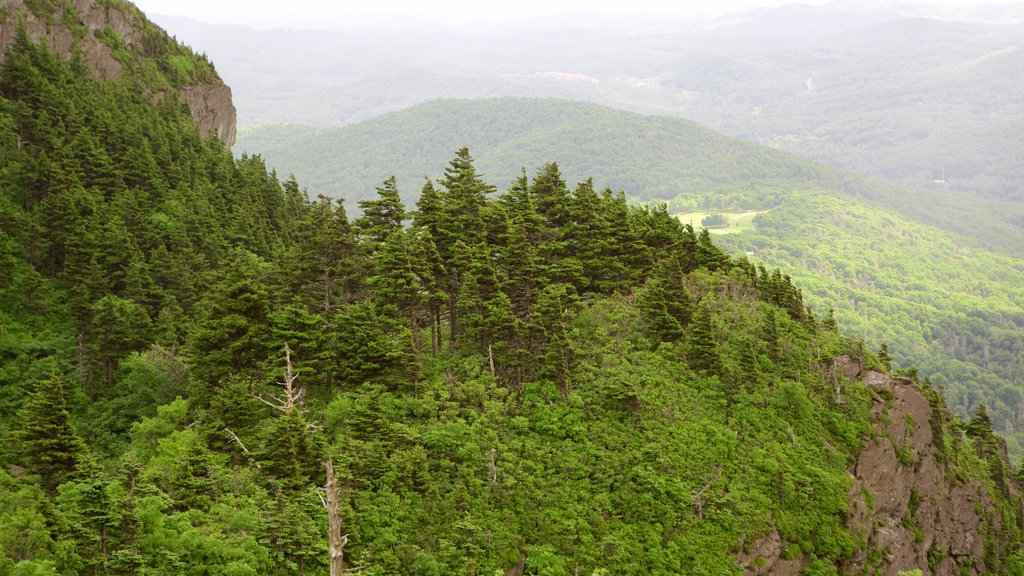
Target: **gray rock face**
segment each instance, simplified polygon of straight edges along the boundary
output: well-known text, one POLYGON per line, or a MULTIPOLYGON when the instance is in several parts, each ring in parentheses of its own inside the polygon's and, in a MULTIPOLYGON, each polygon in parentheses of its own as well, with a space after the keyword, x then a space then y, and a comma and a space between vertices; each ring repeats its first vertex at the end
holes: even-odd
POLYGON ((983 533, 987 522, 1002 522, 998 514, 985 519, 982 514, 993 507, 985 488, 976 482, 964 484, 950 482, 934 442, 931 421, 934 411, 925 395, 905 379, 893 377, 869 370, 863 376, 864 383, 882 393, 873 406, 875 434, 867 442, 851 472, 853 482, 849 494, 851 513, 848 524, 850 529, 861 534, 868 542, 868 550, 850 559, 848 572, 857 573, 868 567, 868 553, 872 550, 882 553, 881 574, 894 575, 899 571, 921 568, 925 574, 985 574, 983 533), (929 569, 929 551, 933 556, 934 573, 929 569))
MULTIPOLYGON (((123 65, 115 58, 112 50, 95 36, 95 32, 109 28, 118 34, 127 47, 140 46, 144 38, 139 19, 144 18, 141 14, 131 9, 101 5, 94 0, 76 0, 72 2, 77 12, 78 21, 73 23, 65 22, 65 13, 55 14, 48 18, 36 18, 26 5, 25 0, 0 0, 0 64, 4 63, 6 47, 14 41, 18 24, 23 25, 29 37, 36 41, 45 40, 52 49, 67 59, 76 47, 82 52, 90 67, 99 78, 112 79, 120 77, 124 71, 123 65), (69 24, 85 27, 89 33, 76 35, 69 24)), ((190 107, 192 117, 204 137, 214 135, 229 147, 234 144, 236 133, 236 113, 230 89, 223 82, 182 87, 179 95, 190 107)), ((153 98, 162 98, 165 94, 155 94, 153 98)))
POLYGON ((231 89, 223 84, 203 84, 205 85, 187 86, 181 90, 181 98, 190 106, 191 114, 201 133, 206 137, 213 134, 230 148, 234 144, 237 132, 236 119, 236 110, 233 103, 231 89))
MULTIPOLYGON (((932 425, 933 409, 927 398, 912 381, 871 370, 862 371, 860 364, 848 356, 840 356, 827 367, 837 377, 860 380, 877 393, 873 408, 874 430, 850 471, 848 529, 862 537, 868 546, 848 560, 840 573, 895 576, 899 571, 921 569, 924 574, 951 575, 985 573, 983 534, 987 528, 999 528, 1003 518, 995 512, 985 487, 976 482, 951 482, 934 441, 932 425)), ((774 529, 736 556, 746 575, 799 574, 809 561, 802 553, 787 561, 781 557, 787 545, 774 529)))

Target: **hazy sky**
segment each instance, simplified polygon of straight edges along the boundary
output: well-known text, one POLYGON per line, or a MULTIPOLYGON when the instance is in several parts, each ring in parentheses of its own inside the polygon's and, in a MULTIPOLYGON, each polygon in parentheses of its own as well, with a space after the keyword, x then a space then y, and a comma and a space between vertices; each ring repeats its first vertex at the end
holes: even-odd
MULTIPOLYGON (((690 17, 715 16, 760 7, 785 5, 794 0, 500 0, 289 0, 135 0, 136 4, 148 13, 184 16, 203 21, 263 25, 324 22, 360 18, 403 16, 450 22, 462 22, 476 20, 494 20, 530 16, 540 16, 580 10, 639 13, 664 13, 690 17)), ((1022 0, 926 0, 926 3, 952 6, 1018 3, 1022 0)), ((886 4, 885 0, 845 0, 850 4, 886 4)), ((824 4, 829 0, 804 0, 803 4, 824 4)))

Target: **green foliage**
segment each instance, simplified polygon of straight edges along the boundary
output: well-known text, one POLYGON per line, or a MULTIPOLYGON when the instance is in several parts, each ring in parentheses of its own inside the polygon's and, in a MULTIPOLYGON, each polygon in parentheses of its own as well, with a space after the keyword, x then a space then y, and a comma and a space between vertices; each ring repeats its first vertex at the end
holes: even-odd
POLYGON ((51 494, 64 481, 86 476, 91 473, 91 459, 87 447, 72 424, 66 395, 59 377, 54 376, 38 383, 32 393, 28 395, 19 414, 20 426, 16 436, 20 453, 20 460, 26 464, 28 469, 40 477, 40 485, 51 494))
POLYGON ((713 213, 701 219, 701 226, 708 228, 718 228, 726 226, 728 223, 727 219, 720 213, 713 213))
POLYGON ((356 200, 368 199, 382 175, 396 170, 397 184, 412 193, 411 186, 444 162, 448 151, 464 145, 477 152, 480 170, 502 187, 512 184, 523 166, 539 169, 556 156, 561 159, 556 166, 563 184, 582 181, 591 175, 598 176, 611 188, 643 200, 670 200, 685 192, 687 200, 731 195, 746 208, 769 207, 789 183, 825 178, 829 170, 776 151, 727 138, 690 122, 674 118, 644 116, 580 102, 505 98, 482 100, 446 100, 431 102, 344 128, 326 129, 275 124, 241 131, 236 150, 262 153, 281 173, 294 173, 316 193, 356 200), (577 144, 566 148, 566 140, 577 144))
MULTIPOLYGON (((758 215, 755 231, 715 238, 733 253, 753 253, 755 258, 785 271, 802 289, 803 300, 817 310, 834 308, 834 318, 851 333, 862 334, 875 348, 885 342, 893 367, 915 365, 920 379, 926 378, 944 393, 957 417, 967 419, 980 403, 988 406, 995 430, 1006 435, 1011 453, 1021 453, 1020 416, 1016 408, 1024 382, 1024 368, 1020 357, 1024 293, 1016 279, 1024 270, 1021 260, 967 247, 937 229, 915 223, 897 215, 850 202, 833 194, 797 194, 774 210, 758 215)), ((796 313, 796 301, 786 307, 796 313)))
MULTIPOLYGON (((870 429, 872 395, 852 382, 838 403, 821 366, 857 345, 804 309, 802 293, 788 276, 728 257, 712 240, 669 215, 665 206, 630 207, 622 194, 595 191, 589 180, 569 190, 557 164, 548 163, 497 198, 466 148, 458 149, 438 183, 426 185, 410 228, 393 179, 386 182, 353 226, 331 200, 310 201, 293 180, 282 185, 258 158, 230 159, 216 141, 201 142, 180 107, 146 101, 128 89, 131 81, 100 83, 22 39, 0 73, 1 125, 24 125, 26 147, 0 157, 4 193, 0 221, 30 223, 3 236, 4 266, 15 274, 3 282, 0 342, 3 416, 17 416, 0 476, 0 570, 13 573, 234 575, 324 573, 327 525, 319 495, 328 456, 337 468, 348 566, 373 574, 494 574, 522 568, 536 574, 653 574, 736 573, 738 547, 775 529, 811 574, 831 574, 867 545, 847 527, 850 464, 870 429)), ((1006 526, 1015 522, 1015 503, 991 426, 980 415, 967 426, 968 437, 987 450, 957 450, 955 428, 936 420, 952 473, 986 480, 1006 526)), ((993 548, 1019 546, 1019 533, 988 534, 993 564, 1014 558, 993 548)))

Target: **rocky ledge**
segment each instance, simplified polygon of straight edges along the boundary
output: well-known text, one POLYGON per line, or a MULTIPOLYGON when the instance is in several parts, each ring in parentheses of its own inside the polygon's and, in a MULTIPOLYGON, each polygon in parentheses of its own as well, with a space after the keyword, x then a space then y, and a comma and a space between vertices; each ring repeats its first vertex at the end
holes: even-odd
MULTIPOLYGON (((115 57, 112 49, 95 35, 108 29, 116 33, 126 47, 140 46, 144 40, 144 34, 139 24, 145 17, 130 4, 92 0, 76 0, 65 3, 70 9, 56 10, 41 17, 35 15, 25 0, 0 0, 0 64, 4 62, 7 46, 13 42, 19 25, 23 25, 29 37, 36 41, 45 40, 51 48, 67 59, 76 48, 83 54, 90 67, 98 77, 106 79, 118 78, 124 73, 123 66, 115 57), (75 34, 74 27, 87 29, 89 34, 75 34), (66 22, 65 18, 75 18, 77 22, 66 22)), ((221 82, 181 86, 178 96, 190 106, 192 116, 203 136, 215 135, 229 147, 234 143, 236 135, 236 110, 233 104, 230 88, 221 82)))

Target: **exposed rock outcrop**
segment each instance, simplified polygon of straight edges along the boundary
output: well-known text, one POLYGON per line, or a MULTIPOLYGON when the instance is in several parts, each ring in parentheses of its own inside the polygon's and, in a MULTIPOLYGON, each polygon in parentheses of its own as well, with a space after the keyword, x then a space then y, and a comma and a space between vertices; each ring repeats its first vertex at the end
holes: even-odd
POLYGON ((867 441, 852 471, 853 481, 849 494, 851 506, 850 528, 867 539, 868 547, 849 561, 849 572, 860 572, 863 568, 878 567, 882 574, 894 575, 900 570, 922 569, 925 574, 981 574, 985 572, 983 536, 990 522, 1000 523, 1000 517, 992 512, 992 503, 985 487, 976 482, 956 483, 950 481, 934 438, 934 412, 929 400, 911 381, 868 370, 862 376, 863 382, 877 393, 873 407, 875 436, 867 441))
POLYGON ((202 84, 204 85, 186 86, 181 91, 181 97, 190 107, 192 117, 204 136, 214 135, 229 147, 234 144, 237 132, 236 120, 236 110, 233 103, 231 89, 223 84, 202 84))
MULTIPOLYGON (((113 49, 96 36, 105 30, 115 33, 127 48, 142 49, 145 35, 141 26, 154 26, 138 11, 128 4, 105 3, 94 0, 75 0, 67 4, 75 9, 58 11, 40 16, 35 15, 25 0, 0 0, 0 65, 4 62, 6 49, 15 39, 18 26, 23 25, 28 36, 35 41, 45 40, 51 49, 67 59, 75 49, 80 51, 91 68, 98 77, 106 79, 119 78, 124 72, 124 65, 116 58, 113 49)), ((215 135, 229 147, 234 143, 236 132, 236 110, 233 104, 230 88, 220 82, 180 86, 179 95, 190 107, 192 116, 203 136, 215 135)))
MULTIPOLYGON (((925 393, 910 379, 863 369, 862 364, 849 356, 840 356, 827 366, 828 377, 859 380, 873 392, 873 430, 849 472, 851 484, 848 494, 850 509, 847 525, 850 531, 859 535, 867 545, 848 559, 840 571, 844 573, 895 576, 899 571, 919 569, 925 574, 945 575, 982 574, 986 572, 984 535, 1000 531, 1004 519, 996 511, 986 487, 976 481, 966 482, 952 480, 943 461, 942 439, 934 436, 943 433, 943 423, 925 393)), ((783 558, 787 544, 774 529, 736 556, 746 575, 799 575, 810 560, 800 552, 790 559, 783 558)))

